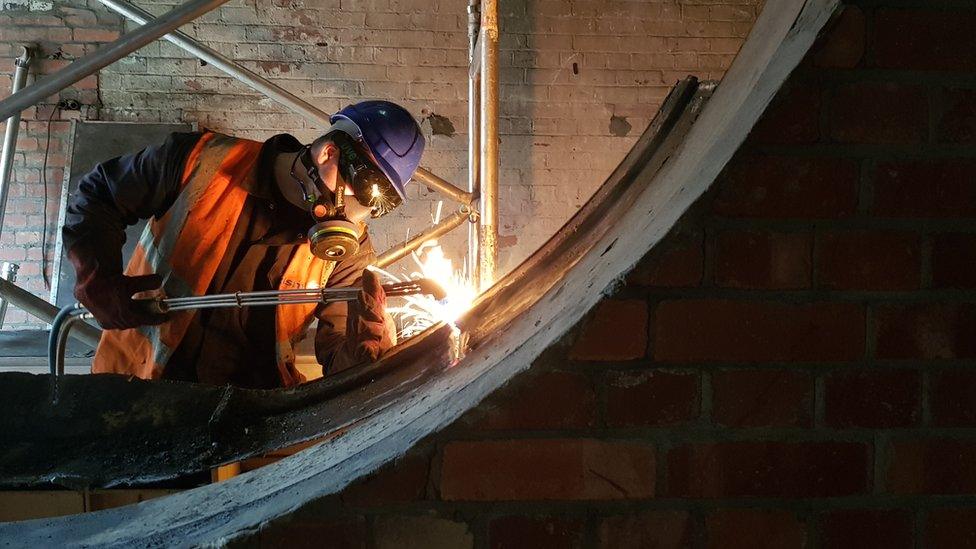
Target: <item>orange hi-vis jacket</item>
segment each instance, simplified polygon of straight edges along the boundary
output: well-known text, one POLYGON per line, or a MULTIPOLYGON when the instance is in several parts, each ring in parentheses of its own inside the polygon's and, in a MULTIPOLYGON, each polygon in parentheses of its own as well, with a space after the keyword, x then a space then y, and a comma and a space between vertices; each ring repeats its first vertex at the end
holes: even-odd
MULTIPOLYGON (((203 134, 186 161, 181 181, 180 194, 162 218, 153 218, 147 226, 125 271, 130 276, 158 273, 163 279, 167 297, 199 296, 205 294, 224 255, 248 194, 243 183, 256 176, 259 153, 263 143, 208 132, 203 134)), ((120 373, 147 379, 160 379, 169 358, 179 345, 196 311, 172 312, 164 324, 121 330, 104 330, 93 361, 92 373, 120 373)), ((292 386, 306 380, 295 366, 295 346, 304 336, 314 316, 317 304, 290 304, 276 309, 276 337, 277 367, 283 386, 292 386)), ((335 262, 318 259, 311 252, 307 242, 298 247, 287 267, 278 288, 291 289, 325 286, 335 266, 335 262)))

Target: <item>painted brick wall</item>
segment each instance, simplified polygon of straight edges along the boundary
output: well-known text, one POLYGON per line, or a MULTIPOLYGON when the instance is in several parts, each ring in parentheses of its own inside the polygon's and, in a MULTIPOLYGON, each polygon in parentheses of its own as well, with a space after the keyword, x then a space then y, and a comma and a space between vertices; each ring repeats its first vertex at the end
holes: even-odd
POLYGON ((976 241, 976 67, 973 4, 960 2, 930 8, 927 1, 864 1, 850 4, 788 82, 714 187, 629 277, 625 286, 598 306, 575 332, 540 358, 532 369, 454 424, 384 470, 333 497, 314 502, 239 545, 252 547, 323 539, 338 547, 971 547, 976 539, 976 378, 974 245, 976 241))
MULTIPOLYGON (((673 83, 688 74, 720 79, 755 19, 759 0, 666 0, 644 1, 592 0, 510 0, 502 3, 501 108, 502 157, 500 266, 506 270, 525 257, 565 222, 609 173, 644 128, 673 83)), ((433 137, 423 165, 461 186, 466 186, 467 0, 234 0, 182 30, 329 112, 356 100, 379 97, 403 102, 433 137)), ((288 131, 310 141, 320 130, 167 42, 157 42, 118 62, 86 82, 84 116, 95 119, 138 121, 188 121, 220 131, 258 139, 288 131)), ((95 43, 115 38, 124 26, 95 0, 47 3, 31 0, 8 6, 0 23, 0 41, 43 40, 45 56, 61 47, 65 58, 78 55, 95 43)), ((24 263, 21 279, 36 293, 43 294, 37 245, 41 226, 36 164, 17 166, 18 193, 29 218, 11 218, 5 231, 3 255, 24 263)), ((416 186, 409 191, 412 201, 371 228, 381 251, 429 225, 440 196, 416 186)), ((52 209, 58 198, 64 157, 51 157, 48 189, 52 209)), ((443 240, 457 262, 465 249, 463 229, 443 240)), ((29 115, 27 138, 35 138, 51 110, 40 110, 38 123, 29 115)), ((158 15, 179 2, 156 0, 139 4, 158 15)), ((63 151, 64 123, 54 126, 52 155, 63 151)), ((12 312, 8 320, 12 327, 27 325, 23 313, 12 312)))

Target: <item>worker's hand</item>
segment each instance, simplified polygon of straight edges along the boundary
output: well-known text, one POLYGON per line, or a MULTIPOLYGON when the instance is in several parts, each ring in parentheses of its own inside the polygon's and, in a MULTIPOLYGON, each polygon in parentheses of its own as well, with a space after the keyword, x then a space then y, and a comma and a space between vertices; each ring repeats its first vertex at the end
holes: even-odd
POLYGON ((362 280, 362 289, 359 294, 356 301, 349 303, 346 331, 346 346, 347 350, 356 363, 366 361, 372 362, 378 360, 381 354, 393 346, 393 342, 385 323, 386 294, 377 275, 369 270, 364 270, 362 280))
POLYGON ((90 311, 103 329, 124 329, 147 325, 157 325, 167 320, 167 315, 154 312, 147 306, 147 300, 132 300, 133 294, 158 290, 162 285, 161 277, 155 274, 136 276, 125 276, 119 272, 121 261, 109 258, 107 253, 103 253, 85 246, 76 246, 69 250, 68 256, 76 268, 77 277, 74 292, 76 299, 90 311))

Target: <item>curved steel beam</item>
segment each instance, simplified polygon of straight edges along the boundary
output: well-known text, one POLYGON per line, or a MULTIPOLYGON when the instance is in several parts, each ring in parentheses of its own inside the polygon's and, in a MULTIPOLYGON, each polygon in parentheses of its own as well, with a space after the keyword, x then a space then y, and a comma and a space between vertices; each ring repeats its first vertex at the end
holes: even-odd
MULTIPOLYGON (((274 399, 281 392, 237 392, 213 388, 220 395, 212 416, 200 428, 217 444, 213 453, 220 453, 220 436, 272 438, 274 433, 247 432, 250 425, 265 426, 224 412, 235 407, 235 399, 250 399, 270 417, 278 410, 290 429, 333 433, 328 440, 276 463, 217 484, 111 511, 0 525, 0 538, 21 544, 100 545, 194 545, 222 543, 297 508, 310 499, 335 492, 407 450, 412 444, 452 421, 520 371, 580 319, 601 298, 601 293, 635 264, 708 187, 742 141, 789 72, 795 67, 837 5, 837 0, 786 0, 768 4, 734 66, 699 116, 707 86, 677 120, 654 122, 663 132, 649 129, 596 195, 551 241, 486 294, 462 323, 473 343, 465 359, 449 367, 445 330, 436 330, 392 358, 415 352, 397 367, 369 375, 360 370, 343 381, 373 379, 355 391, 335 385, 336 396, 301 410, 301 397, 322 397, 328 380, 289 392, 288 402, 274 399)), ((76 388, 94 390, 103 382, 91 375, 76 388)), ((163 416, 142 418, 146 426, 169 421, 163 416)), ((158 383, 144 391, 147 397, 168 386, 158 383)), ((57 420, 72 419, 62 411, 57 420)), ((666 103, 677 101, 674 92, 666 103)), ((165 440, 156 443, 167 449, 165 440)))

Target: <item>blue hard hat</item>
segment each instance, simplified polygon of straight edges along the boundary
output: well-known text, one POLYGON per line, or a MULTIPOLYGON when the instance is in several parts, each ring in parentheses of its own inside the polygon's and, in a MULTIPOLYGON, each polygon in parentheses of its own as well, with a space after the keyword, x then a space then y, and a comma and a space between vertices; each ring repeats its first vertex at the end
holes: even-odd
POLYGON ((347 106, 331 117, 332 130, 341 130, 363 143, 371 154, 377 166, 390 181, 401 198, 405 199, 404 187, 416 171, 425 147, 425 140, 417 123, 410 113, 400 106, 392 102, 377 100, 370 100, 347 106))

